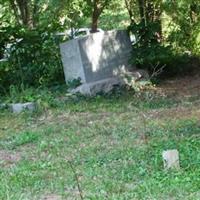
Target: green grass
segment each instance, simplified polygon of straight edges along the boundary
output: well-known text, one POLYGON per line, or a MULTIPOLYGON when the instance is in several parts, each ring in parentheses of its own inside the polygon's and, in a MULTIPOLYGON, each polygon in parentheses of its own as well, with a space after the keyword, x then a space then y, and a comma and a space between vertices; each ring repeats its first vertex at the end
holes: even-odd
POLYGON ((192 106, 192 101, 188 104, 184 99, 180 102, 171 98, 156 97, 151 99, 145 98, 135 98, 132 93, 124 93, 123 95, 101 96, 89 99, 81 98, 76 98, 72 101, 62 103, 53 108, 49 108, 45 113, 30 113, 26 112, 19 115, 11 114, 5 111, 0 114, 0 156, 2 151, 20 155, 20 161, 11 160, 0 162, 0 199, 8 199, 12 200, 21 199, 41 199, 46 194, 58 194, 64 199, 80 199, 76 179, 70 164, 71 163, 78 177, 84 199, 100 200, 105 199, 121 200, 138 199, 177 199, 193 200, 200 199, 200 127, 198 115, 200 105, 192 106), (180 171, 163 171, 162 154, 163 150, 175 148, 179 150, 181 167, 180 171), (147 140, 141 140, 141 134, 146 134, 147 140), (175 107, 184 107, 176 112, 175 107), (191 110, 188 115, 186 110, 191 110))

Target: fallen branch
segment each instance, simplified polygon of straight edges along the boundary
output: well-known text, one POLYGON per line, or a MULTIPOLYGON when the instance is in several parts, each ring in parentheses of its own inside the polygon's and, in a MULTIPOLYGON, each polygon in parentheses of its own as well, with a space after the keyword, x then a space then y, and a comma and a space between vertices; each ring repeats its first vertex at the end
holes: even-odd
POLYGON ((161 74, 166 66, 166 64, 161 67, 158 69, 160 63, 159 62, 155 65, 157 66, 154 66, 151 64, 152 69, 153 67, 153 71, 150 77, 150 80, 155 77, 156 77, 161 74))

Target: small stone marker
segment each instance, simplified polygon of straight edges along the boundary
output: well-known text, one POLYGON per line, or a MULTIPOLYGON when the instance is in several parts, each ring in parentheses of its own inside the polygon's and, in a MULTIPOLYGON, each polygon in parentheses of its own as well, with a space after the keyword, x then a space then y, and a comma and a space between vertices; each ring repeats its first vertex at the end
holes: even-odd
POLYGON ((178 169, 180 168, 179 159, 179 154, 178 150, 174 149, 175 150, 169 150, 163 151, 162 155, 164 164, 164 168, 167 169, 178 169))
POLYGON ((25 110, 33 111, 37 108, 36 107, 35 103, 31 102, 27 102, 29 103, 24 103, 10 104, 10 108, 13 113, 19 113, 25 110))

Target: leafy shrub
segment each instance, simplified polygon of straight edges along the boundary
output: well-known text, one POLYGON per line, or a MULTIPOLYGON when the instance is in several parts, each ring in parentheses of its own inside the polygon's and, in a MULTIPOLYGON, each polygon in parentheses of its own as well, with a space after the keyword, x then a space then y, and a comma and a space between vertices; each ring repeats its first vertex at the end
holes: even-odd
MULTIPOLYGON (((147 26, 145 26, 141 23, 142 24, 136 24, 132 25, 129 29, 136 37, 136 42, 133 46, 132 60, 133 64, 140 68, 145 68, 151 73, 156 68, 158 69, 164 66, 163 75, 165 76, 180 75, 184 75, 184 74, 192 71, 196 67, 188 64, 193 62, 199 63, 198 56, 193 56, 190 51, 185 51, 190 48, 185 45, 184 48, 176 41, 180 48, 174 47, 173 43, 175 39, 173 41, 171 34, 166 41, 160 41, 156 34, 158 33, 159 29, 156 23, 151 23, 147 26)), ((191 43, 191 48, 196 46, 192 43, 191 43)), ((181 36, 180 32, 178 35, 181 36)), ((179 41, 180 42, 181 38, 179 41)))
POLYGON ((26 89, 22 88, 19 89, 19 88, 13 85, 11 85, 9 89, 9 93, 1 98, 0 99, 0 103, 1 101, 7 104, 10 103, 16 103, 35 102, 41 102, 47 104, 51 106, 55 106, 57 103, 57 98, 64 96, 66 91, 66 86, 64 85, 59 87, 53 88, 54 87, 48 88, 30 88, 26 89))
POLYGON ((73 89, 81 85, 81 79, 79 76, 79 78, 68 81, 67 84, 70 89, 73 89))
POLYGON ((156 23, 151 22, 153 23, 148 24, 148 26, 144 26, 143 23, 135 24, 129 27, 129 31, 130 31, 134 34, 136 38, 136 42, 133 46, 133 51, 132 62, 138 66, 141 67, 150 69, 156 65, 158 64, 163 65, 169 58, 172 54, 171 47, 169 46, 164 46, 161 42, 157 35, 159 31, 159 25, 156 23))
POLYGON ((21 30, 16 33, 10 37, 11 48, 9 53, 10 55, 7 63, 0 64, 0 82, 1 88, 4 88, 4 91, 0 91, 3 92, 8 91, 10 85, 14 85, 20 89, 23 87, 25 88, 33 86, 36 87, 42 86, 46 86, 58 83, 64 83, 64 78, 62 66, 59 51, 59 46, 53 33, 42 29, 43 30, 30 30, 32 31, 25 30, 21 30))

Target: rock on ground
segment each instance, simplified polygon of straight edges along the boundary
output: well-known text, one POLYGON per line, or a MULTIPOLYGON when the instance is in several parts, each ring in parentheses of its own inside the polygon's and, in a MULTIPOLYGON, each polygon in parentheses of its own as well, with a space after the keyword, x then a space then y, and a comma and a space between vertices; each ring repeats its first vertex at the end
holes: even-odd
POLYGON ((179 159, 179 152, 175 149, 173 150, 169 150, 163 151, 162 155, 164 164, 164 168, 167 169, 178 169, 180 168, 179 159))
POLYGON ((10 104, 10 108, 13 113, 19 113, 25 110, 34 111, 36 108, 36 104, 32 102, 27 102, 29 103, 22 103, 10 104))

